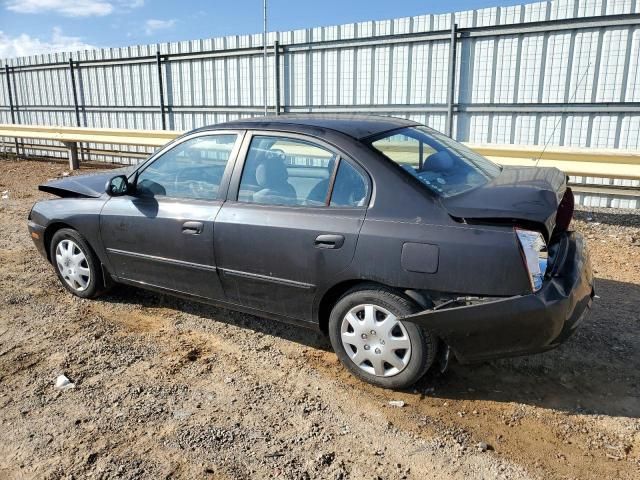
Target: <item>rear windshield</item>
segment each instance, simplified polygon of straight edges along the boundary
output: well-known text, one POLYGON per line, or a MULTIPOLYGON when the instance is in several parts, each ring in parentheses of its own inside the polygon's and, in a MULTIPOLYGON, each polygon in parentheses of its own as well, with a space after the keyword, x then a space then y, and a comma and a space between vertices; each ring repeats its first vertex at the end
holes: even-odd
POLYGON ((430 190, 443 197, 448 197, 463 193, 486 183, 498 175, 502 168, 463 145, 436 131, 426 127, 419 126, 395 130, 377 137, 370 142, 373 147, 417 178, 430 190))

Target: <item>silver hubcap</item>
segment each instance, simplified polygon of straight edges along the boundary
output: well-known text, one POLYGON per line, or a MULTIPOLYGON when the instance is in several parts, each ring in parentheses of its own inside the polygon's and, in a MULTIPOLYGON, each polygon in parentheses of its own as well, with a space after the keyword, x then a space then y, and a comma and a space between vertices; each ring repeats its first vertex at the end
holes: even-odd
POLYGON ((83 291, 88 287, 91 277, 91 272, 85 255, 76 243, 68 239, 64 239, 58 243, 55 254, 57 267, 61 275, 67 284, 76 291, 83 291))
POLYGON ((353 363, 366 372, 376 376, 387 377, 396 375, 405 369, 409 362, 411 354, 411 343, 407 332, 403 324, 389 311, 381 307, 369 304, 355 306, 347 313, 342 322, 341 329, 341 340, 347 354, 353 363))

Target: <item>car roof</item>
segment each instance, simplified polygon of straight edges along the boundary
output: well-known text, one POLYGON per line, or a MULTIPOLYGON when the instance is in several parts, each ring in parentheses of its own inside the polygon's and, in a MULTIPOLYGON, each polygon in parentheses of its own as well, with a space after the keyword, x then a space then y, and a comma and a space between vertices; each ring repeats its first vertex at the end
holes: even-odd
POLYGON ((420 125, 417 122, 401 118, 386 116, 347 114, 305 114, 295 114, 263 116, 236 120, 224 123, 204 127, 198 130, 209 130, 221 128, 239 128, 254 129, 258 128, 278 130, 284 129, 288 126, 295 126, 297 131, 305 127, 330 129, 345 134, 358 140, 392 130, 405 127, 420 125))

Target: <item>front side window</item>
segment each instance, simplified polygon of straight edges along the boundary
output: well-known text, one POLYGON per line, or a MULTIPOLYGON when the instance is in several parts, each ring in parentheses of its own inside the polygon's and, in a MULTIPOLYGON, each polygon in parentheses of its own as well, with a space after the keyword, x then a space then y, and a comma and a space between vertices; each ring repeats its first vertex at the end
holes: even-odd
POLYGON ((163 196, 175 198, 206 200, 216 200, 226 166, 237 138, 236 134, 215 135, 201 136, 184 141, 163 154, 140 173, 137 180, 136 189, 137 194, 143 196, 163 196))
POLYGON ((501 170, 499 166, 463 145, 436 131, 426 127, 420 126, 395 130, 375 139, 371 143, 372 147, 419 179, 429 190, 441 196, 446 197, 457 195, 482 185, 499 175, 501 170))
POLYGON ((277 136, 253 136, 245 162, 239 189, 238 200, 243 202, 276 205, 326 206, 328 200, 330 184, 338 158, 333 152, 307 141, 277 136))

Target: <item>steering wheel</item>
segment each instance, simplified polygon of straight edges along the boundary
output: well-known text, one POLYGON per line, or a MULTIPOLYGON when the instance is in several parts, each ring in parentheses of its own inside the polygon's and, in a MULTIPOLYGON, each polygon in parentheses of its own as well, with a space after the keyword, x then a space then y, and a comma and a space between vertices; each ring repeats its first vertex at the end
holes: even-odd
POLYGON ((186 190, 189 196, 196 198, 212 198, 215 194, 215 187, 221 182, 217 175, 207 175, 207 169, 200 167, 183 168, 176 172, 174 180, 174 192, 181 192, 180 184, 187 181, 187 186, 186 190))

